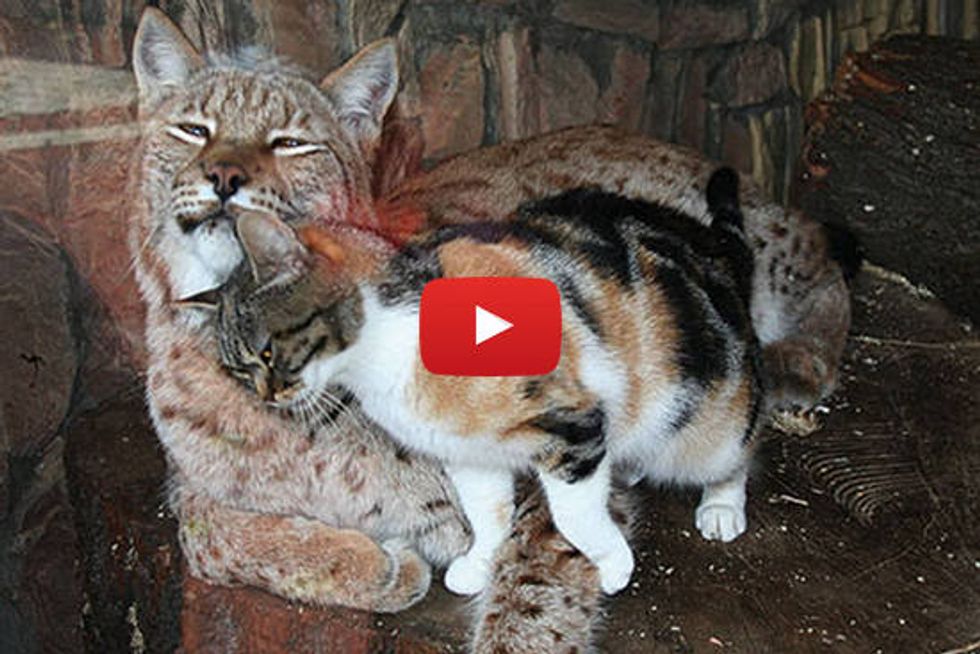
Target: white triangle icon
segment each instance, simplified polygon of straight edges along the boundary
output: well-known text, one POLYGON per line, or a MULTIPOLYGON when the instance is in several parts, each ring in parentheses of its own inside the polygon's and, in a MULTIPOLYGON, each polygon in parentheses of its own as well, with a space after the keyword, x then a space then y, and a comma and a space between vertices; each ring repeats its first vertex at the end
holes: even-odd
POLYGON ((478 345, 514 327, 514 325, 493 313, 488 311, 477 304, 475 307, 475 321, 476 329, 475 344, 478 345))

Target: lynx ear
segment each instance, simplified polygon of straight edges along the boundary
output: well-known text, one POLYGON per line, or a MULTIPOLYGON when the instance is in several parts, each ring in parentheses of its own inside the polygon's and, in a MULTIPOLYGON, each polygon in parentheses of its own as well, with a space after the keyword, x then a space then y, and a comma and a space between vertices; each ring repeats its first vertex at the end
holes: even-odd
POLYGON ((383 119, 397 91, 399 82, 397 50, 393 39, 381 39, 367 46, 343 66, 329 74, 322 82, 321 86, 333 102, 341 122, 349 130, 365 152, 372 153, 380 137, 383 119))
POLYGON ((177 26, 160 10, 153 7, 148 7, 143 11, 134 40, 133 51, 133 65, 140 96, 140 101, 144 103, 169 87, 180 87, 186 82, 192 72, 204 64, 203 58, 181 32, 177 26))
POLYGON ((269 214, 245 211, 237 218, 236 225, 237 234, 249 261, 254 278, 259 284, 263 285, 279 283, 291 277, 301 270, 307 259, 307 250, 299 240, 294 230, 281 220, 269 214))
POLYGON ((190 308, 201 309, 209 311, 217 311, 220 299, 220 289, 210 289, 191 296, 174 301, 173 305, 179 308, 190 308))

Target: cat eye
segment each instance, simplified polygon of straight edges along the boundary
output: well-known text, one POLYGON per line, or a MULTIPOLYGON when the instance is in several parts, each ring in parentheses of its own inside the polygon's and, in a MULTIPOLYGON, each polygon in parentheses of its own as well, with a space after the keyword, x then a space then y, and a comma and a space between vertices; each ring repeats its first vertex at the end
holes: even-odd
POLYGON ((264 363, 269 363, 272 359, 272 352, 271 347, 267 346, 260 353, 260 357, 264 363))

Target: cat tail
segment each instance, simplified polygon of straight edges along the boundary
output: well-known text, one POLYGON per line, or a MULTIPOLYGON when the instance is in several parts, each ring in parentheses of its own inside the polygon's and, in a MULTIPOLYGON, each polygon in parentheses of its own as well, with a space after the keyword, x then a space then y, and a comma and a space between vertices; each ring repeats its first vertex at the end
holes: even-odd
POLYGON ((178 518, 180 543, 191 575, 213 584, 254 586, 290 600, 324 606, 341 606, 379 612, 395 612, 413 605, 424 596, 430 586, 430 568, 414 551, 397 542, 380 544, 358 531, 334 528, 318 521, 295 516, 256 513, 232 508, 205 495, 179 490, 171 493, 171 504, 178 518))
POLYGON ((712 217, 712 227, 728 226, 744 234, 744 219, 740 208, 739 193, 739 177, 735 170, 729 167, 723 167, 714 171, 707 182, 706 197, 709 212, 712 217))
POLYGON ((711 229, 714 235, 715 255, 726 260, 736 280, 740 297, 746 306, 750 305, 752 294, 752 281, 755 259, 744 230, 744 219, 741 209, 739 197, 739 177, 736 171, 729 167, 721 167, 714 171, 709 179, 706 190, 706 199, 709 212, 712 218, 711 229))
MULTIPOLYGON (((476 624, 470 650, 475 654, 534 654, 542 652, 571 654, 595 651, 594 646, 600 623, 602 595, 597 568, 556 531, 542 490, 536 486, 518 505, 510 537, 498 548, 490 585, 476 600, 476 624)), ((633 513, 626 492, 615 490, 610 500, 610 513, 628 537, 633 513)))

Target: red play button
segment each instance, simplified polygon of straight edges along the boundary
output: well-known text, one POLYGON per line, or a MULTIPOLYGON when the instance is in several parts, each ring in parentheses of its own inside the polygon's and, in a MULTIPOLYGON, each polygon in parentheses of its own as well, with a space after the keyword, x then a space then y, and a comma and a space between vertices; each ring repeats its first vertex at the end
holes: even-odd
POLYGON ((558 289, 547 279, 504 277, 465 278, 437 279, 427 284, 423 290, 420 312, 420 345, 422 361, 427 370, 435 374, 481 376, 526 376, 548 374, 558 365, 561 348, 561 307, 558 289))

